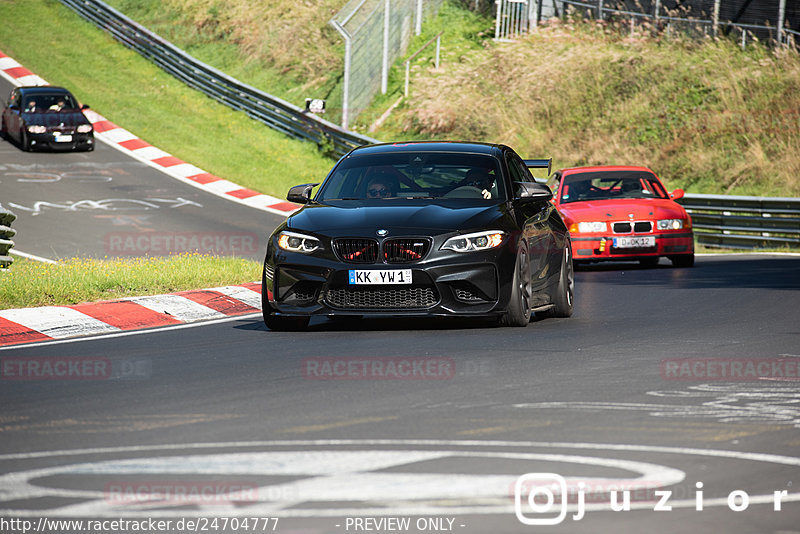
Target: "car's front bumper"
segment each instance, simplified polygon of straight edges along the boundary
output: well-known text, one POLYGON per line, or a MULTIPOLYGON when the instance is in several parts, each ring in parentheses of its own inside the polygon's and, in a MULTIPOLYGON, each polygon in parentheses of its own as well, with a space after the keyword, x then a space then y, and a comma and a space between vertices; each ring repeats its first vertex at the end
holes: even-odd
POLYGON ((265 263, 264 290, 272 308, 279 313, 289 315, 344 315, 463 316, 482 317, 499 316, 505 312, 510 293, 517 250, 506 243, 496 250, 461 254, 438 251, 436 257, 411 264, 350 264, 327 258, 321 258, 294 253, 269 254, 265 263), (393 285, 353 285, 349 283, 349 270, 411 269, 413 283, 393 285))
POLYGON ((67 134, 69 141, 57 140, 66 138, 62 135, 58 136, 51 132, 40 134, 27 133, 31 149, 68 150, 85 150, 93 147, 95 142, 93 133, 77 133, 67 134))
POLYGON ((607 261, 639 259, 649 257, 673 256, 694 253, 694 244, 693 233, 691 230, 643 234, 637 234, 636 237, 645 236, 653 236, 655 240, 655 247, 638 247, 618 248, 614 246, 614 237, 634 237, 630 234, 622 235, 607 235, 572 233, 571 237, 573 244, 573 259, 578 260, 607 261))

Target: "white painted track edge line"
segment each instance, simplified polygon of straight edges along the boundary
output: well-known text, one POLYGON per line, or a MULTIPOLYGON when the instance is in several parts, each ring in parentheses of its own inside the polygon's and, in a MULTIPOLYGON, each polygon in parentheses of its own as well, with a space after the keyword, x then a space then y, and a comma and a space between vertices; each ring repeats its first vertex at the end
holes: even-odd
POLYGON ((58 264, 58 262, 54 260, 38 256, 28 253, 10 248, 9 253, 15 255, 28 259, 40 262, 51 264, 58 264))

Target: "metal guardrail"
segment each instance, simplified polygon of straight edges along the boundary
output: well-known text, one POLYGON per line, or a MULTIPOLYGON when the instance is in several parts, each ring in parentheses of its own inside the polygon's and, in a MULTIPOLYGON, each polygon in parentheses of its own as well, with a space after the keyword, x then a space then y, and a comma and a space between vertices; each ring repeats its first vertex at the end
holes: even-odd
POLYGON ((14 259, 10 256, 9 250, 15 245, 11 239, 17 232, 11 228, 11 224, 16 218, 15 214, 6 210, 0 204, 0 271, 8 270, 14 259))
POLYGON ((59 0, 65 5, 110 34, 124 45, 134 50, 185 83, 227 106, 244 112, 249 116, 293 138, 310 141, 337 157, 358 146, 379 141, 347 130, 307 112, 303 109, 245 84, 199 61, 160 37, 99 0, 59 0))
POLYGON ((757 248, 779 248, 785 246, 800 247, 800 198, 776 198, 721 195, 688 194, 678 201, 691 215, 696 238, 698 243, 711 247, 740 248, 744 249, 757 248))

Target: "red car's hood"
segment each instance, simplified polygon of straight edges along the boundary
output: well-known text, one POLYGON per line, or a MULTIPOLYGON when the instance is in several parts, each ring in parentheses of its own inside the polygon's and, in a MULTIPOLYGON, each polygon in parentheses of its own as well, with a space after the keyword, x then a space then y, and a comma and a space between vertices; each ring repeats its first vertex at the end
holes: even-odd
POLYGON ((569 223, 583 221, 648 220, 679 218, 686 218, 686 211, 671 199, 619 199, 617 200, 605 200, 585 201, 569 203, 559 205, 558 209, 569 223))

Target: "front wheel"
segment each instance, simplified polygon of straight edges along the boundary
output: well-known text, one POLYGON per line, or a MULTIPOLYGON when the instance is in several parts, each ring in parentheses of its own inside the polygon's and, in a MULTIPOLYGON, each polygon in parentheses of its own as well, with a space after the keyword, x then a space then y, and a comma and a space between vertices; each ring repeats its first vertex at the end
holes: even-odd
POLYGON ((27 152, 31 150, 30 145, 30 140, 25 129, 23 128, 21 136, 21 141, 20 145, 22 150, 27 152))
POLYGON ((557 288, 556 294, 553 300, 553 307, 546 311, 545 315, 549 317, 559 317, 563 318, 570 317, 573 313, 574 301, 574 270, 571 247, 571 243, 568 241, 564 249, 560 276, 557 288))
POLYGON ((530 322, 531 314, 531 292, 530 263, 526 249, 521 245, 518 250, 511 294, 505 315, 501 318, 500 323, 503 326, 511 326, 524 327, 530 322))
POLYGON ((695 257, 694 252, 690 254, 677 255, 669 257, 670 261, 671 261, 673 266, 679 268, 686 268, 693 267, 695 262, 695 257))
POLYGON ((265 325, 272 331, 301 331, 307 328, 310 318, 306 316, 285 316, 277 315, 269 301, 266 282, 266 275, 265 271, 262 275, 262 314, 265 325))

